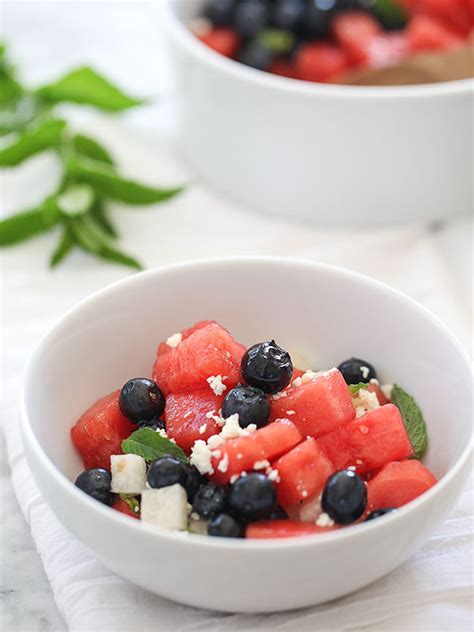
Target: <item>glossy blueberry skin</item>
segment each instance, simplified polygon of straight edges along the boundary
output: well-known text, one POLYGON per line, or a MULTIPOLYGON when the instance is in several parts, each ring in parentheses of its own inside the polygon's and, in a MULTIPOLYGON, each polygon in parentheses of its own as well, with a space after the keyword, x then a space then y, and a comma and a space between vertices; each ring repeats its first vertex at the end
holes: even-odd
POLYGON ((242 0, 236 5, 234 20, 234 27, 241 36, 245 38, 251 38, 256 36, 260 30, 269 24, 270 18, 270 8, 269 3, 265 0, 242 0))
POLYGON ((222 27, 231 26, 233 22, 236 4, 236 0, 209 0, 204 10, 204 16, 210 20, 215 26, 222 27))
POLYGON ((231 487, 228 501, 232 514, 242 521, 249 521, 263 519, 269 517, 276 507, 276 493, 274 485, 264 474, 253 473, 246 476, 241 476, 231 487))
POLYGON ((248 66, 258 70, 265 71, 269 69, 275 57, 274 53, 269 49, 258 41, 253 40, 243 47, 237 60, 248 66))
POLYGON ((155 431, 159 429, 167 430, 166 429, 165 421, 163 419, 153 418, 154 419, 146 420, 140 420, 137 424, 138 428, 149 428, 155 431))
POLYGON ((365 521, 369 521, 383 516, 397 510, 394 508, 382 508, 373 511, 369 513, 365 521))
POLYGON ((242 525, 231 516, 227 514, 219 514, 212 519, 208 526, 208 535, 220 537, 230 537, 237 538, 243 536, 243 530, 242 525))
POLYGON ((367 503, 367 492, 365 483, 361 477, 351 470, 340 470, 329 477, 322 494, 321 504, 324 511, 338 524, 350 524, 354 522, 364 513, 367 503))
POLYGON ((153 488, 161 488, 177 484, 181 484, 184 488, 187 480, 187 472, 186 465, 179 460, 171 456, 164 456, 151 462, 148 470, 147 477, 148 484, 153 488))
POLYGON ((294 32, 296 32, 300 24, 302 24, 304 17, 306 4, 304 0, 277 0, 274 5, 271 15, 271 19, 272 25, 278 28, 294 32))
POLYGON ((186 466, 186 479, 184 485, 184 487, 187 493, 188 502, 192 503, 199 489, 206 481, 205 477, 203 477, 195 467, 191 466, 186 466))
POLYGON ((160 417, 164 411, 165 405, 165 399, 161 391, 155 382, 147 378, 135 378, 130 380, 122 387, 119 398, 119 404, 121 411, 131 422, 136 424, 141 421, 151 420, 160 417))
POLYGON ((260 389, 266 393, 274 394, 282 390, 290 383, 293 372, 293 365, 289 354, 272 340, 256 344, 249 348, 244 355, 241 362, 241 372, 245 382, 250 385, 260 389))
POLYGON ((310 0, 307 4, 303 19, 301 25, 302 32, 304 36, 310 39, 318 39, 326 37, 329 33, 330 21, 334 14, 335 1, 331 0, 310 0))
POLYGON ((91 468, 86 470, 85 470, 76 478, 75 485, 80 489, 95 499, 104 504, 109 506, 113 504, 115 496, 111 491, 111 471, 101 468, 91 468))
POLYGON ((263 391, 254 387, 240 384, 227 394, 222 403, 222 416, 226 419, 234 414, 238 414, 240 427, 245 428, 250 424, 254 424, 259 428, 267 424, 270 412, 270 404, 268 399, 263 391))
POLYGON ((227 504, 227 490, 223 487, 217 486, 213 483, 209 482, 201 486, 195 495, 192 508, 194 512, 198 513, 201 518, 206 519, 214 517, 216 515, 224 512, 227 504))
POLYGON ((371 379, 376 379, 377 375, 373 366, 367 361, 357 358, 351 358, 344 361, 337 367, 342 374, 347 384, 369 383, 371 379), (360 367, 365 367, 370 371, 365 371, 360 367))

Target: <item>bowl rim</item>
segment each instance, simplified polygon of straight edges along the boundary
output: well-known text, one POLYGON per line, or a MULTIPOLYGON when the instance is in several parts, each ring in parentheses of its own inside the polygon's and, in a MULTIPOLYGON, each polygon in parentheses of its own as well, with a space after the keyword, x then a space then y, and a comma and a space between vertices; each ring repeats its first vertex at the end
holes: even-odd
POLYGON ((131 530, 144 532, 169 542, 208 547, 238 549, 244 548, 271 550, 310 546, 320 546, 338 541, 343 538, 356 538, 370 530, 379 529, 412 513, 438 495, 466 465, 474 451, 474 437, 472 436, 454 464, 434 486, 417 498, 379 520, 364 522, 326 533, 311 534, 292 538, 252 539, 215 538, 200 534, 162 529, 130 518, 96 501, 77 488, 72 481, 55 466, 40 444, 29 421, 27 413, 28 384, 33 380, 35 366, 43 352, 63 328, 83 310, 113 293, 126 291, 128 287, 145 278, 165 276, 170 273, 186 273, 187 269, 219 265, 238 266, 249 266, 262 265, 312 268, 316 272, 343 277, 351 281, 391 295, 395 299, 403 302, 423 318, 431 320, 449 340, 465 362, 467 371, 472 375, 472 365, 468 353, 452 331, 428 309, 407 295, 380 281, 348 269, 302 257, 264 256, 240 256, 214 257, 197 260, 188 260, 154 268, 123 278, 93 293, 65 312, 42 338, 30 358, 24 371, 19 405, 21 433, 43 468, 69 496, 86 511, 91 510, 131 530))
POLYGON ((205 45, 179 20, 174 11, 174 7, 179 0, 161 0, 159 6, 153 5, 159 10, 159 15, 169 34, 187 51, 202 62, 218 71, 225 73, 240 81, 251 84, 255 87, 263 87, 292 94, 297 94, 311 98, 329 98, 379 100, 393 99, 406 100, 418 98, 449 97, 455 95, 461 95, 472 94, 474 90, 474 78, 433 83, 398 86, 361 86, 324 84, 283 77, 248 67, 243 64, 228 58, 215 52, 205 45))

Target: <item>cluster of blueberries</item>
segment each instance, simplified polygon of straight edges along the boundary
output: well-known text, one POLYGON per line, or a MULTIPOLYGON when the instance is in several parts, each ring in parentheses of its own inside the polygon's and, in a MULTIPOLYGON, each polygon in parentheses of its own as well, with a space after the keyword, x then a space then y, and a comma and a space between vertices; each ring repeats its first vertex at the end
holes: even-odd
MULTIPOLYGON (((247 523, 262 519, 271 520, 288 518, 285 510, 277 505, 275 484, 262 473, 252 473, 238 478, 234 483, 227 486, 218 486, 204 478, 196 468, 187 464, 172 456, 167 455, 151 462, 148 468, 147 481, 151 488, 161 488, 180 483, 187 493, 188 502, 192 504, 192 510, 201 518, 209 521, 208 528, 209 536, 242 537, 247 523)), ((247 427, 251 422, 262 428, 269 420, 270 405, 267 395, 280 392, 290 383, 293 373, 293 364, 289 354, 272 340, 251 346, 243 356, 241 366, 242 377, 247 384, 240 384, 230 391, 224 399, 222 407, 222 416, 226 418, 238 412, 240 427, 247 427)), ((350 524, 359 518, 366 509, 367 497, 365 482, 352 470, 342 470, 332 475, 327 481, 321 500, 323 510, 338 524, 350 524)), ((166 428, 162 418, 166 399, 156 383, 146 378, 134 378, 126 383, 120 391, 119 405, 122 412, 130 421, 140 427, 166 428)), ((104 504, 113 505, 114 495, 111 490, 111 472, 102 468, 92 468, 80 473, 75 483, 79 488, 104 504)), ((375 369, 365 360, 351 358, 338 366, 348 384, 367 382, 376 377, 375 369)), ((386 509, 371 513, 367 520, 377 517, 391 510, 386 509)))
MULTIPOLYGON (((371 12, 385 30, 402 29, 406 24, 406 18, 394 0, 209 0, 205 6, 203 14, 214 26, 232 28, 243 38, 243 43, 238 58, 244 64, 263 70, 268 70, 275 56, 275 50, 272 50, 272 39, 260 36, 268 29, 276 29, 287 34, 288 47, 284 52, 279 48, 278 53, 285 53, 291 56, 301 43, 329 37, 331 22, 334 16, 344 11, 355 10, 371 12)), ((281 47, 282 38, 278 38, 278 46, 281 47)))

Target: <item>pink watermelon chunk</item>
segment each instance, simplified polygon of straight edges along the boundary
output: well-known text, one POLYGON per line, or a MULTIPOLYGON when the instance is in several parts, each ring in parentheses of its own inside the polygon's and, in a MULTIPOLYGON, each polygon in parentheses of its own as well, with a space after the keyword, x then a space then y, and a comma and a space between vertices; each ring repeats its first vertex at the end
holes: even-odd
POLYGON ((368 484, 368 506, 370 510, 389 507, 397 508, 411 501, 425 492, 437 482, 435 476, 420 462, 416 460, 407 460, 405 461, 388 463, 368 484))
POLYGON ((365 473, 381 467, 391 461, 405 459, 413 454, 413 449, 399 410, 394 404, 388 404, 373 410, 359 418, 351 421, 346 425, 318 439, 319 446, 332 462, 337 470, 355 466, 358 473, 365 473))
POLYGON ((218 414, 222 404, 223 396, 217 397, 208 386, 207 388, 188 393, 176 394, 169 394, 166 401, 165 415, 166 429, 168 436, 175 439, 177 443, 185 452, 189 453, 195 441, 199 439, 207 440, 211 436, 220 432, 221 428, 214 419, 206 417, 208 413, 218 414))
POLYGON ((240 364, 245 348, 234 340, 228 331, 218 324, 212 321, 207 324, 200 323, 184 333, 183 339, 176 347, 165 350, 161 344, 153 370, 153 378, 165 394, 171 393, 181 393, 201 389, 210 388, 207 379, 211 376, 220 376, 227 390, 236 386, 240 378, 240 364))
POLYGON ((350 392, 340 371, 335 369, 307 383, 297 387, 292 387, 284 391, 286 395, 271 400, 270 420, 273 421, 280 418, 289 418, 298 428, 304 437, 311 436, 316 438, 334 430, 355 418, 355 411, 350 392))

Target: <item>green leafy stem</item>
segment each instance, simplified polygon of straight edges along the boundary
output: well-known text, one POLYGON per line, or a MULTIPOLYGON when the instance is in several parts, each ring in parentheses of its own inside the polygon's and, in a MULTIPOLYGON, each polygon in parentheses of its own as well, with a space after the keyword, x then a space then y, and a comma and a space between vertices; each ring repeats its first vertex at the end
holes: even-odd
POLYGON ((107 112, 119 113, 144 102, 125 93, 91 68, 84 67, 73 70, 53 83, 31 90, 20 84, 14 70, 6 58, 4 45, 0 45, 0 136, 6 137, 0 148, 0 168, 13 168, 34 155, 50 149, 57 154, 62 166, 62 178, 57 190, 36 207, 16 214, 0 221, 0 247, 12 246, 59 226, 60 230, 59 240, 50 260, 50 266, 54 267, 61 263, 73 249, 78 248, 100 259, 139 270, 143 267, 138 260, 118 249, 115 244, 119 236, 109 214, 108 202, 112 200, 134 206, 155 204, 167 201, 182 191, 182 187, 172 188, 161 188, 149 186, 127 179, 120 174, 109 151, 92 137, 70 131, 67 121, 54 115, 54 106, 66 102, 91 106, 107 112))

